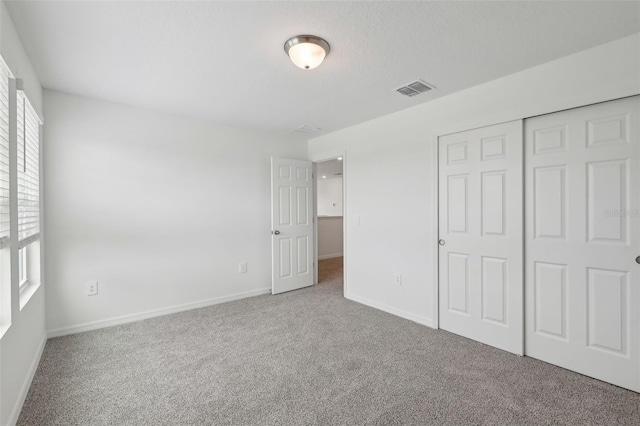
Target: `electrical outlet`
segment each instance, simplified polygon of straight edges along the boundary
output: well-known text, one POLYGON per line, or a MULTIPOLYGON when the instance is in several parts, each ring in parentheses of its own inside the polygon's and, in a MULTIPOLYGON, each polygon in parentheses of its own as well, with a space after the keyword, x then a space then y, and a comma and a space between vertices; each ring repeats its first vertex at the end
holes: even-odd
POLYGON ((98 293, 98 282, 96 281, 90 281, 85 283, 85 293, 87 296, 91 296, 99 294, 98 293))
POLYGON ((247 262, 240 262, 239 265, 239 272, 242 273, 246 273, 247 271, 247 262))
POLYGON ((401 285, 402 283, 402 274, 397 274, 395 277, 395 282, 397 285, 401 285))

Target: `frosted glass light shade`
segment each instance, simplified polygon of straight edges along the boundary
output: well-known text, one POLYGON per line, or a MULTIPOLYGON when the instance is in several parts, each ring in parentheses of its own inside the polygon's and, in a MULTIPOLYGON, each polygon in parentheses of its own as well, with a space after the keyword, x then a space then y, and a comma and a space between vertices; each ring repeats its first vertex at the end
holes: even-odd
POLYGON ((313 69, 319 66, 329 52, 330 48, 327 42, 319 37, 306 35, 293 37, 286 42, 284 47, 287 54, 295 65, 302 69, 308 70, 313 69))
POLYGON ((290 58, 295 65, 303 69, 314 69, 322 63, 325 57, 325 52, 323 48, 317 45, 310 43, 302 43, 292 47, 289 51, 290 58))

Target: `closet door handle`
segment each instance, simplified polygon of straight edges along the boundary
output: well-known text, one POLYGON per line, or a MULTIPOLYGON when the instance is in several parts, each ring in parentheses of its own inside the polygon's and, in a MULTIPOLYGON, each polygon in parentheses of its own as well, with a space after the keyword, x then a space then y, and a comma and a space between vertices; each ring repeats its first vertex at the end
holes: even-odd
POLYGON ((439 241, 439 245, 442 246, 446 245, 445 244, 445 240, 441 239, 439 241))
POLYGON ((639 256, 635 258, 636 262, 636 263, 640 264, 640 256, 639 256))
POLYGON ((273 233, 276 235, 279 235, 280 233, 280 231, 279 230, 275 230, 273 233))

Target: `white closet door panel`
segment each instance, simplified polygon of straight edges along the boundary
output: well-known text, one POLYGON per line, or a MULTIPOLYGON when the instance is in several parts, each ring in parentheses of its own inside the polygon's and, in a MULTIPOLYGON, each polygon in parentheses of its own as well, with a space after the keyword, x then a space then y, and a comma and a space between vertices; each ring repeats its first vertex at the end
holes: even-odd
POLYGON ((517 354, 523 354, 523 270, 522 169, 522 121, 517 121, 439 137, 439 236, 445 243, 439 250, 440 327, 447 330, 517 354))
POLYGON ((635 260, 640 254, 640 130, 639 125, 640 97, 629 98, 528 119, 525 123, 526 192, 526 354, 569 369, 640 392, 640 265, 635 260))

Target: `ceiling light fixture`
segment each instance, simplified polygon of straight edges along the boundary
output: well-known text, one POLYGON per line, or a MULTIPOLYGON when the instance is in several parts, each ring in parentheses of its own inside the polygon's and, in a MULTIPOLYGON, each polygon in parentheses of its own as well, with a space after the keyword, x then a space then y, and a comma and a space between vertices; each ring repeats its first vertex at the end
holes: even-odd
POLYGON ((339 156, 341 157, 337 157, 338 162, 339 161, 342 161, 343 159, 343 157, 339 156))
POLYGON ((287 54, 295 65, 302 69, 309 70, 318 67, 323 61, 330 51, 330 46, 325 40, 319 37, 311 35, 299 35, 291 38, 285 42, 284 49, 287 54))

